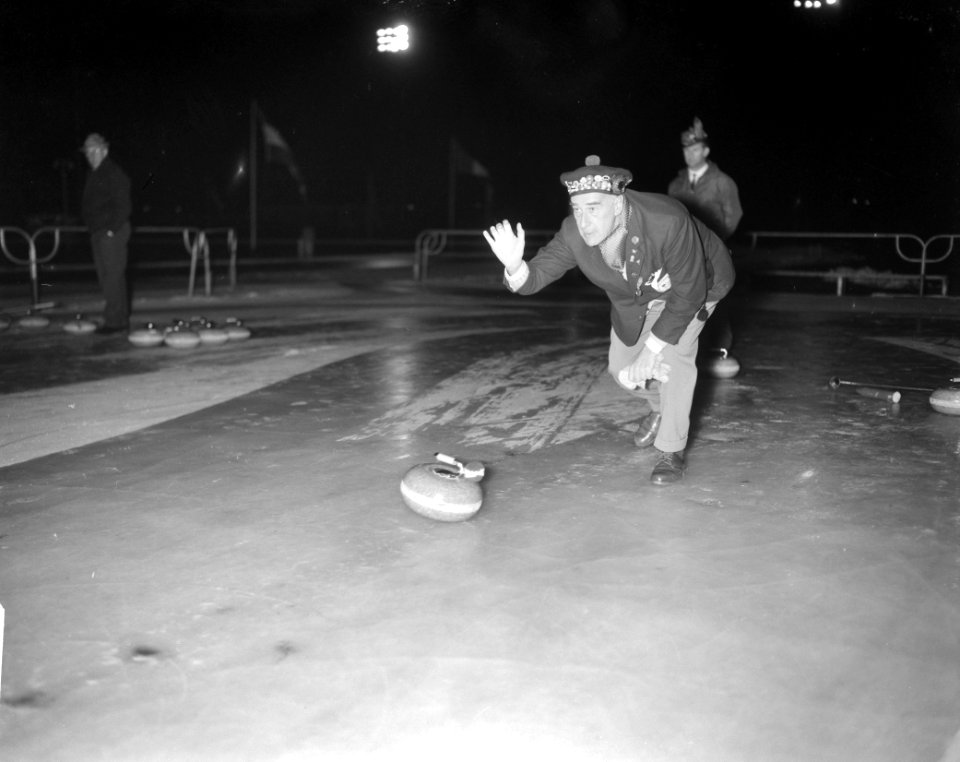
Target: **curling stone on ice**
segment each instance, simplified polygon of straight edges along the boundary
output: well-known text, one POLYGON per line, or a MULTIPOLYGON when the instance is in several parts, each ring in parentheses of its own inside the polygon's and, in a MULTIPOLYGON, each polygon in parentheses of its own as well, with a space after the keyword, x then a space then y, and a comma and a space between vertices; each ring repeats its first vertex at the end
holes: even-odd
MULTIPOLYGON (((934 390, 929 399, 929 401, 934 410, 941 413, 951 415, 960 415, 960 386, 954 385, 934 390)), ((960 381, 960 377, 951 379, 952 385, 960 381)))
POLYGON ((21 327, 25 328, 34 329, 44 328, 48 326, 50 322, 49 318, 43 315, 31 311, 17 320, 17 324, 21 327))
POLYGON ((719 356, 710 359, 705 369, 708 374, 715 378, 727 379, 735 377, 740 372, 740 365, 738 361, 730 355, 726 349, 710 350, 719 354, 719 356))
POLYGON ((205 321, 204 324, 195 329, 199 337, 201 343, 205 345, 218 345, 226 343, 230 339, 227 331, 222 328, 217 327, 213 321, 205 321))
POLYGON ((248 339, 251 334, 250 329, 243 324, 243 321, 235 317, 228 317, 225 322, 224 328, 230 340, 241 340, 248 339))
POLYGON ((66 332, 74 334, 85 334, 90 333, 96 330, 96 324, 83 316, 83 314, 79 313, 73 319, 64 323, 63 327, 66 332))
POLYGON ((135 329, 128 334, 128 340, 137 347, 154 347, 163 344, 165 337, 163 332, 156 327, 154 323, 148 322, 141 328, 135 329))
POLYGON ((436 452, 437 462, 417 465, 407 471, 401 481, 401 494, 405 504, 420 516, 444 522, 455 522, 467 520, 476 514, 481 507, 483 495, 479 482, 486 472, 483 464, 475 461, 464 464, 452 457, 436 452))
POLYGON ((166 345, 176 349, 189 349, 194 348, 200 344, 200 336, 181 321, 180 321, 165 331, 163 340, 166 345))

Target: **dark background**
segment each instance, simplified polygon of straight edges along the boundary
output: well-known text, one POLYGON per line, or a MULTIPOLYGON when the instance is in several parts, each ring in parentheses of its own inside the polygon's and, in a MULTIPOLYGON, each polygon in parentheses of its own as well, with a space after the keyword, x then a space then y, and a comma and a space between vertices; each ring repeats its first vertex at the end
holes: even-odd
POLYGON ((87 132, 101 132, 134 182, 135 224, 235 225, 246 236, 248 194, 245 181, 231 182, 238 161, 248 149, 250 105, 254 98, 291 147, 309 191, 305 203, 282 165, 262 166, 259 198, 264 232, 296 236, 304 223, 314 225, 317 236, 405 236, 447 222, 448 141, 453 137, 490 172, 494 206, 483 208, 483 181, 463 175, 458 185, 457 225, 476 228, 504 215, 532 227, 554 228, 565 213, 566 198, 557 177, 595 152, 607 163, 632 168, 636 189, 662 192, 683 163, 678 135, 699 115, 712 139, 712 158, 738 182, 746 214, 741 229, 905 232, 923 236, 958 231, 958 150, 960 146, 960 11, 949 0, 913 0, 901 3, 848 0, 819 11, 797 10, 791 1, 592 0, 585 2, 502 0, 187 0, 56 4, 37 1, 0 4, 0 224, 23 225, 75 218, 86 164, 77 150, 87 132), (413 27, 413 49, 402 56, 376 53, 375 29, 403 21, 413 27))

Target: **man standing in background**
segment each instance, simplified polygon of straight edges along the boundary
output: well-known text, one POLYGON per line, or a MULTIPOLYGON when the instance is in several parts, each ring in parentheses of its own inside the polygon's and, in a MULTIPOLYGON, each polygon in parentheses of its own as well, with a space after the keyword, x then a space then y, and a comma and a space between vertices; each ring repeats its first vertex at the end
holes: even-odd
POLYGON ((109 144, 100 134, 92 133, 86 139, 82 149, 91 168, 85 184, 82 200, 82 216, 90 234, 92 252, 98 278, 104 297, 103 323, 96 329, 97 333, 107 335, 126 332, 129 326, 129 304, 127 282, 128 244, 131 232, 130 220, 131 206, 129 178, 115 161, 109 158, 109 144))
POLYGON ((734 234, 743 214, 736 183, 714 163, 708 161, 710 150, 708 137, 699 118, 695 118, 693 125, 681 134, 681 141, 686 168, 680 170, 668 187, 668 194, 684 203, 690 212, 708 226, 725 242, 734 234))
MULTIPOLYGON (((709 162, 710 148, 708 136, 699 118, 695 118, 692 126, 680 134, 685 166, 668 186, 668 195, 680 200, 694 216, 702 222, 727 244, 736 230, 743 214, 736 183, 713 162, 709 162)), ((729 298, 720 303, 703 333, 701 345, 709 349, 729 350, 733 342, 733 333, 729 312, 729 298)))

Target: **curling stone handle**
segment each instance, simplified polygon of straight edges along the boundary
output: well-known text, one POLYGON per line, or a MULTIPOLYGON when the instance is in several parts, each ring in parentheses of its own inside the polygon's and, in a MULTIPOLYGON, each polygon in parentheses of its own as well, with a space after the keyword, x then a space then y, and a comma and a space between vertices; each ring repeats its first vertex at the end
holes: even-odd
POLYGON ((457 468, 459 476, 471 481, 479 481, 485 476, 485 468, 483 463, 478 461, 471 461, 465 464, 454 457, 439 452, 434 454, 436 459, 440 462, 457 468))
POLYGON ((451 456, 438 452, 434 454, 436 460, 441 462, 458 468, 461 473, 462 473, 464 466, 462 462, 451 456))

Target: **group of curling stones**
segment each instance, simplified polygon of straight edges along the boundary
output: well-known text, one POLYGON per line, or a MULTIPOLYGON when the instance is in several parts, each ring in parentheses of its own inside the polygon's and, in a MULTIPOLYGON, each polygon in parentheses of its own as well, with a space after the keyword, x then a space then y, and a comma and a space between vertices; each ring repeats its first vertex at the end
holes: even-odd
MULTIPOLYGON (((239 318, 229 317, 221 325, 202 317, 193 317, 188 321, 177 318, 164 327, 151 322, 129 332, 128 339, 136 347, 153 347, 164 345, 180 349, 188 349, 203 345, 220 345, 232 341, 245 340, 251 336, 251 331, 239 318)), ((16 318, 6 313, 0 313, 0 333, 14 326, 30 330, 43 329, 51 325, 51 318, 38 312, 30 311, 24 315, 16 318)), ((83 335, 95 332, 99 324, 79 313, 62 323, 63 330, 73 335, 83 335)))
POLYGON ((177 349, 191 349, 201 345, 214 346, 221 345, 231 341, 245 340, 251 336, 250 329, 238 318, 228 318, 220 325, 203 317, 194 317, 187 321, 177 318, 163 328, 154 323, 146 323, 143 327, 130 331, 128 338, 129 342, 138 347, 154 347, 162 345, 177 349))

